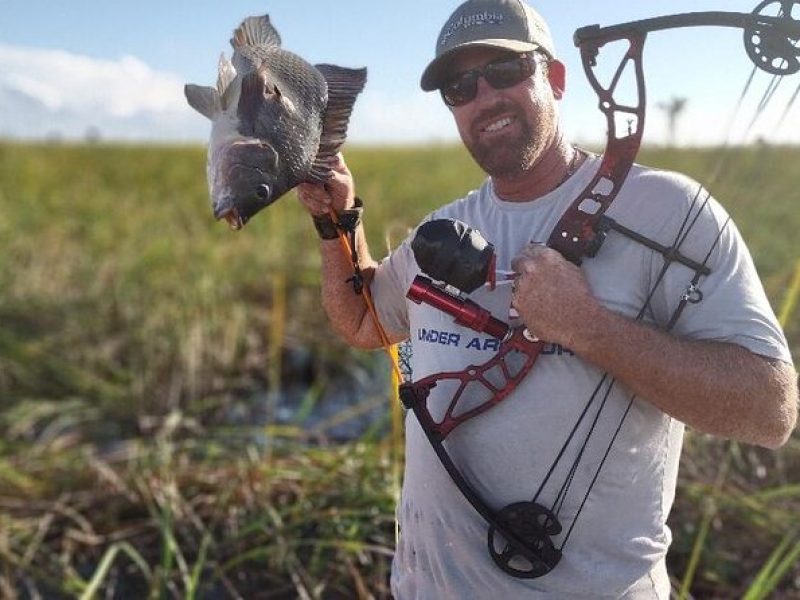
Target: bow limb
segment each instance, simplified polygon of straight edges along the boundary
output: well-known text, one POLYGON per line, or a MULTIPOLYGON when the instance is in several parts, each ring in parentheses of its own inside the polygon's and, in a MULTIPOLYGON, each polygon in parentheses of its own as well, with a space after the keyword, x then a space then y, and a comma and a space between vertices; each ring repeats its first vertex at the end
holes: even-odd
POLYGON ((659 17, 605 27, 594 25, 578 29, 574 36, 575 44, 580 50, 584 71, 599 100, 599 107, 607 119, 607 145, 598 172, 569 208, 548 240, 548 245, 578 265, 584 257, 595 255, 604 241, 603 215, 617 195, 633 165, 641 145, 644 130, 646 99, 643 63, 643 51, 647 33, 668 29, 701 26, 735 27, 743 29, 745 48, 748 55, 758 68, 775 75, 791 74, 800 71, 800 48, 796 45, 800 37, 800 22, 792 15, 797 0, 763 0, 752 13, 698 12, 659 17), (599 50, 607 43, 626 39, 630 45, 607 88, 602 85, 595 72, 599 50), (625 105, 615 99, 622 76, 629 67, 635 72, 636 105, 625 105), (777 7, 778 16, 764 14, 777 7), (628 131, 620 131, 620 126, 626 122, 628 131))
POLYGON ((598 171, 565 213, 549 237, 548 246, 557 250, 569 260, 577 264, 586 256, 594 256, 600 248, 605 236, 601 226, 603 215, 616 197, 633 165, 641 144, 644 130, 646 99, 643 64, 643 51, 646 33, 631 31, 625 36, 630 45, 607 88, 599 82, 594 70, 599 47, 594 40, 583 43, 580 47, 583 66, 589 82, 598 96, 600 109, 606 117, 607 129, 607 145, 598 171), (623 75, 628 68, 634 69, 637 97, 635 106, 621 104, 614 98, 623 75), (619 132, 619 124, 627 120, 627 131, 619 132))
POLYGON ((575 45, 581 48, 590 47, 599 47, 608 42, 629 37, 633 35, 678 28, 707 26, 739 28, 744 31, 745 48, 749 57, 761 69, 767 72, 780 75, 796 73, 800 70, 799 49, 794 45, 800 37, 800 22, 792 16, 792 9, 797 0, 764 0, 750 13, 742 13, 715 11, 686 13, 652 18, 604 27, 593 25, 580 28, 574 34, 575 45), (778 15, 772 16, 764 13, 776 7, 778 15))
POLYGON ((555 567, 561 558, 561 552, 553 543, 551 537, 562 530, 554 514, 546 508, 533 502, 516 503, 525 510, 519 510, 522 518, 509 513, 508 508, 496 511, 489 507, 459 470, 444 446, 444 438, 437 430, 426 403, 430 386, 417 384, 403 384, 400 389, 401 398, 406 406, 414 412, 432 448, 451 479, 463 496, 489 526, 488 541, 490 555, 499 567, 515 577, 524 578, 533 578, 545 575, 555 567), (523 517, 528 527, 520 528, 518 523, 523 517), (534 524, 525 514, 535 513, 534 524), (497 542, 501 544, 502 550, 497 550, 497 542), (545 523, 540 522, 543 514, 545 523))

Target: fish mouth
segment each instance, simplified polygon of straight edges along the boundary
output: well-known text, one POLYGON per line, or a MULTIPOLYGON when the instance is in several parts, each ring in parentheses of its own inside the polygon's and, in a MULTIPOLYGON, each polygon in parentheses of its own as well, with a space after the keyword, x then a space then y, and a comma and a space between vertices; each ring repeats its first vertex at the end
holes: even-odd
POLYGON ((237 231, 242 229, 245 222, 239 212, 234 206, 230 208, 226 209, 217 216, 217 220, 226 220, 231 230, 237 231))

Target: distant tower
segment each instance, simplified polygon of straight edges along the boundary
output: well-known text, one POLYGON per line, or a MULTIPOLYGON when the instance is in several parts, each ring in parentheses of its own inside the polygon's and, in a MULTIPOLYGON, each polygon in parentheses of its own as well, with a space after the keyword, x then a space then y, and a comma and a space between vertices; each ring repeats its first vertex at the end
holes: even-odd
POLYGON ((686 98, 673 97, 669 102, 662 102, 658 104, 658 108, 662 110, 667 114, 668 124, 668 146, 673 147, 676 145, 677 122, 686 106, 687 100, 686 98))
POLYGON ((86 143, 91 144, 95 144, 101 142, 102 136, 100 129, 95 126, 91 125, 87 127, 85 134, 85 139, 86 143))

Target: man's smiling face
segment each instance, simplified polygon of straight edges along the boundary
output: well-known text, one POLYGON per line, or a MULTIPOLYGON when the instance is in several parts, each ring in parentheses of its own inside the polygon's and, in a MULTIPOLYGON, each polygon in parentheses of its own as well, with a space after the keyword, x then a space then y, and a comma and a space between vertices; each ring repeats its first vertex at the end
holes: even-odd
MULTIPOLYGON (((558 116, 555 97, 547 76, 547 68, 542 57, 538 57, 534 74, 509 88, 495 89, 482 77, 478 78, 476 98, 462 105, 451 108, 462 140, 474 159, 485 172, 495 178, 514 175, 528 170, 535 165, 556 134, 558 125, 558 116)), ((448 70, 455 76, 498 60, 517 56, 513 53, 495 48, 476 47, 463 50, 454 58, 448 70)))

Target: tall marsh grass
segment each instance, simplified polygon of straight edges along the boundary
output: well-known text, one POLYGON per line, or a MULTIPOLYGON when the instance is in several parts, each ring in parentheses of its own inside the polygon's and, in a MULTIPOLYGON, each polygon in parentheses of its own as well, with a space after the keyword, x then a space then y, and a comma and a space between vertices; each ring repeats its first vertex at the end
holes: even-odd
MULTIPOLYGON (((188 147, 30 145, 0 143, 0 597, 351 598, 386 597, 388 568, 394 542, 393 510, 398 476, 397 441, 379 436, 335 446, 297 426, 250 422, 246 406, 299 380, 311 389, 302 409, 307 411, 326 386, 354 364, 378 360, 347 349, 333 337, 320 311, 316 241, 310 222, 291 194, 235 234, 211 219, 204 176, 204 150, 188 147)), ((697 598, 800 598, 800 439, 773 453, 691 434, 687 435, 678 498, 671 522, 676 537, 669 563, 678 589, 683 573, 686 590, 697 598)), ((794 355, 800 357, 800 320, 796 313, 800 189, 797 184, 798 148, 738 149, 712 191, 732 213, 751 248, 774 307, 781 312, 794 355)), ((372 248, 381 250, 387 230, 395 240, 432 208, 479 184, 481 175, 461 148, 349 148, 347 158, 366 204, 365 223, 372 248)), ((648 150, 641 162, 684 171, 702 180, 713 169, 715 152, 648 150)))

